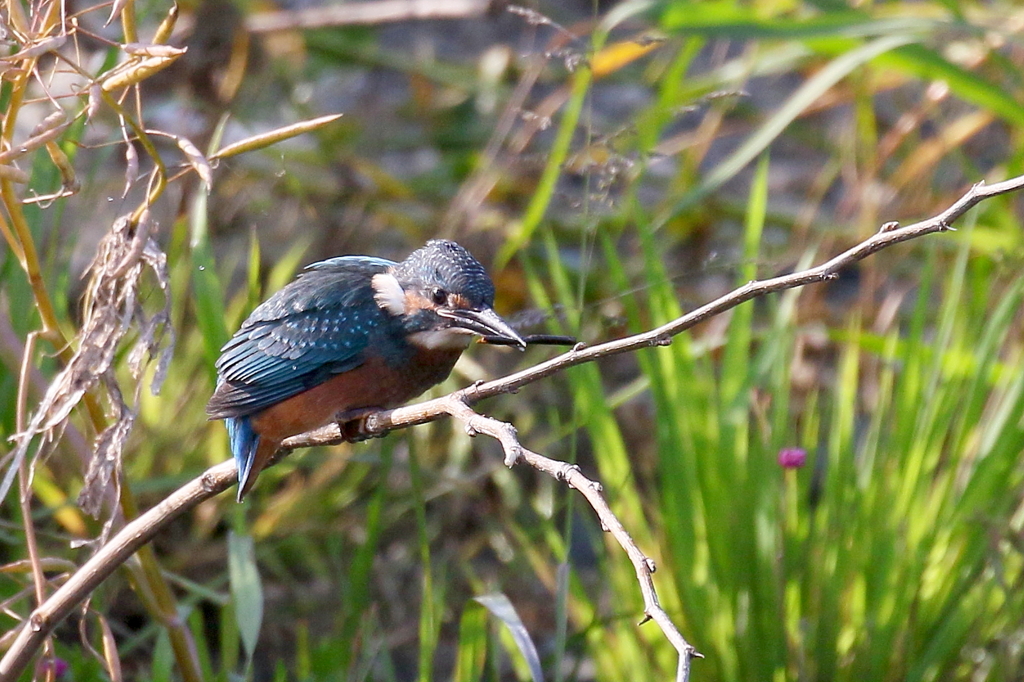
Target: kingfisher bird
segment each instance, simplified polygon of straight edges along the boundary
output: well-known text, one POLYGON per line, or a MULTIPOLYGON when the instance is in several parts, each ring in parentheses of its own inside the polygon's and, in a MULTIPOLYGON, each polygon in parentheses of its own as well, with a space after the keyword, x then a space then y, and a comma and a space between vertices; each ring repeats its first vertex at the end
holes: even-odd
POLYGON ((344 429, 370 412, 399 406, 447 378, 456 362, 475 334, 522 350, 527 346, 523 338, 493 310, 494 286, 483 266, 463 247, 449 240, 432 240, 399 263, 376 257, 342 256, 311 264, 295 279, 255 309, 223 348, 216 364, 218 383, 206 409, 210 419, 224 419, 238 471, 238 501, 242 500, 285 438, 336 422, 344 429))

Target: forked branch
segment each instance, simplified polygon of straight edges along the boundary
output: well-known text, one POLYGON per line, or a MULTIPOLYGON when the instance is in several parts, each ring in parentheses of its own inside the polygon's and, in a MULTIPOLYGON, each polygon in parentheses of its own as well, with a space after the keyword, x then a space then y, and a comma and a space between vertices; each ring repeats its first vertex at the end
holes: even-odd
POLYGON ((523 461, 538 470, 566 483, 569 487, 580 491, 597 514, 603 530, 610 533, 626 553, 634 567, 644 601, 644 619, 640 622, 655 621, 679 655, 677 681, 684 682, 689 679, 691 661, 695 657, 703 657, 686 640, 661 606, 654 586, 653 575, 656 569, 654 561, 645 555, 613 512, 602 495, 602 486, 584 475, 578 466, 546 457, 523 447, 519 441, 516 430, 511 424, 481 415, 470 408, 463 398, 463 392, 456 392, 439 399, 444 406, 446 413, 464 424, 469 435, 487 434, 499 441, 505 454, 505 463, 510 466, 519 461, 523 461))

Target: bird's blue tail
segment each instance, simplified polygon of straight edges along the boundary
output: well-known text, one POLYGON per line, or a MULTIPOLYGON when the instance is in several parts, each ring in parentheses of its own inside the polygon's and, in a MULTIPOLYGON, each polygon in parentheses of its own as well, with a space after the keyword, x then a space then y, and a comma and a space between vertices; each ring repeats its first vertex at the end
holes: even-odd
POLYGON ((238 475, 238 487, 237 500, 241 502, 252 467, 260 440, 259 436, 252 427, 249 416, 244 417, 228 418, 224 420, 228 432, 230 447, 237 465, 238 475))

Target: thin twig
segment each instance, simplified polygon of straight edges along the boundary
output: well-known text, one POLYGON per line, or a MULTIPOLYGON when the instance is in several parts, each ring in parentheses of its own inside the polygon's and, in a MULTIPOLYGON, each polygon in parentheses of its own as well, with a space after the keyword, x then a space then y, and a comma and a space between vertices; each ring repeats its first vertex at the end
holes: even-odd
MULTIPOLYGON (((32 475, 27 459, 22 459, 18 470, 19 486, 19 500, 35 596, 35 603, 37 607, 42 605, 46 598, 46 581, 41 562, 37 537, 34 524, 31 505, 32 475)), ((16 427, 19 433, 24 430, 27 422, 26 407, 29 384, 38 332, 30 332, 27 338, 19 374, 16 414, 16 427)), ((43 642, 44 659, 53 659, 53 644, 48 636, 43 642)), ((46 676, 48 681, 53 675, 48 672, 46 676)))
MULTIPOLYGON (((494 427, 494 422, 465 408, 483 398, 510 392, 575 365, 644 348, 669 345, 673 337, 697 324, 749 300, 775 292, 835 278, 843 268, 885 248, 915 238, 952 229, 951 224, 984 199, 1024 189, 1024 175, 991 185, 978 183, 946 210, 930 219, 902 228, 887 222, 875 235, 817 267, 776 278, 751 282, 718 299, 660 327, 639 334, 588 347, 580 344, 565 354, 497 380, 475 384, 454 394, 422 403, 369 415, 363 428, 367 435, 380 435, 389 430, 432 421, 455 413, 477 432, 493 430, 505 449, 506 464, 513 464, 520 459, 542 471, 562 478, 586 497, 634 563, 645 602, 645 614, 659 625, 681 656, 676 680, 685 680, 689 670, 689 659, 695 654, 676 629, 658 603, 650 578, 652 566, 631 540, 624 528, 604 512, 607 507, 595 484, 570 465, 545 458, 521 447, 510 424, 494 427)), ((48 633, 102 582, 114 570, 169 523, 201 502, 231 487, 237 479, 233 460, 214 466, 129 523, 30 615, 0 663, 0 682, 13 682, 29 663, 48 633)), ((297 448, 339 443, 343 441, 337 425, 287 439, 278 460, 297 448)))

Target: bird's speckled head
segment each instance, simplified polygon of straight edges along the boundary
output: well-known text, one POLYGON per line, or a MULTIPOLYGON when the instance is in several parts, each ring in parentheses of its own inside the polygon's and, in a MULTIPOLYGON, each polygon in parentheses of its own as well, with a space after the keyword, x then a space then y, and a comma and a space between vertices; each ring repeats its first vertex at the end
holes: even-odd
POLYGON ((492 306, 494 298, 494 286, 484 267, 464 248, 455 242, 447 240, 431 240, 423 247, 415 251, 396 267, 394 275, 405 289, 416 288, 426 291, 439 288, 446 292, 462 296, 471 307, 492 306))
POLYGON ((520 337, 493 312, 494 286, 485 269, 469 252, 457 243, 446 240, 432 240, 387 271, 374 277, 375 300, 383 310, 401 319, 409 334, 417 334, 412 341, 426 347, 456 347, 468 343, 468 334, 501 336, 515 341, 517 345, 525 346, 520 337))

